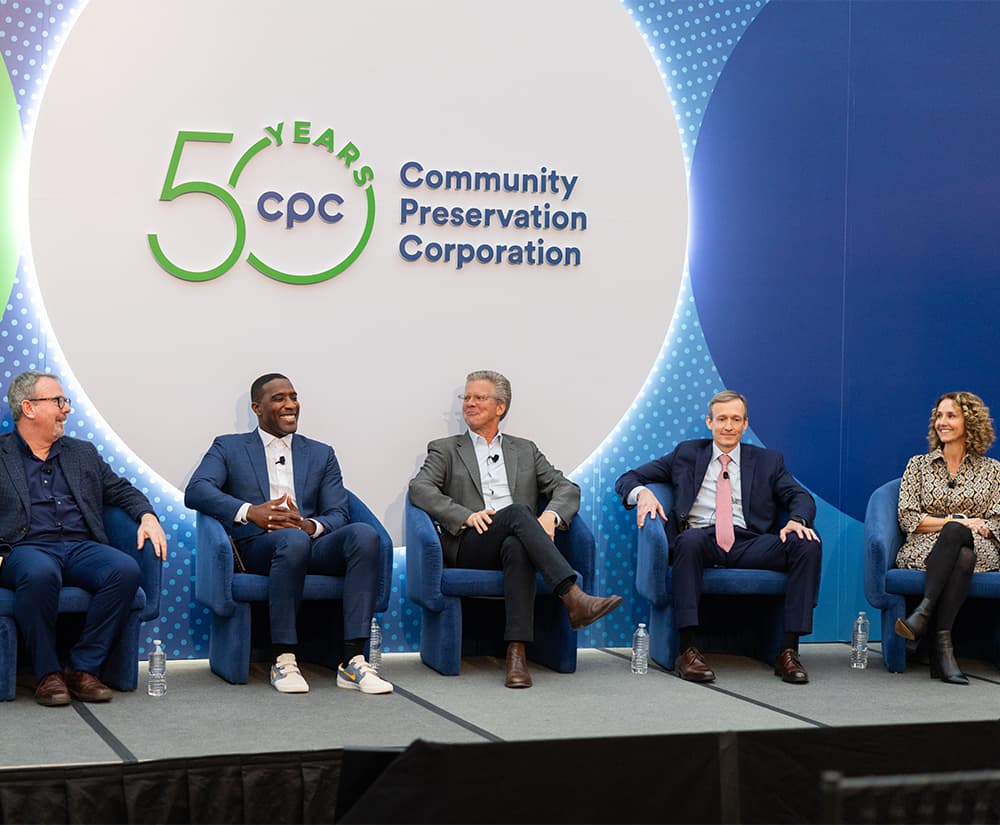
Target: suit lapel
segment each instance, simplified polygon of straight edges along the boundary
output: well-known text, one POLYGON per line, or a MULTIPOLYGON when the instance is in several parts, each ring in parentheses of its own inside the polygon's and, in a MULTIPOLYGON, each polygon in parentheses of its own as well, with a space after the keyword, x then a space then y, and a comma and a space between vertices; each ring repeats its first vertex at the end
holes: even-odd
POLYGON ((744 519, 747 522, 750 505, 750 496, 754 474, 756 467, 756 461, 753 451, 748 449, 746 445, 741 445, 740 479, 741 483, 741 496, 744 519))
POLYGON ((707 444, 698 452, 696 460, 693 483, 693 488, 695 498, 700 490, 713 455, 713 443, 710 439, 707 444))
POLYGON ((304 490, 308 488, 307 482, 308 476, 311 471, 310 458, 310 453, 303 437, 293 434, 292 440, 293 480, 295 491, 295 502, 301 511, 304 500, 304 490))
POLYGON ((501 439, 502 452, 504 456, 505 468, 511 497, 516 501, 516 496, 515 485, 517 477, 517 469, 518 455, 513 442, 504 435, 501 439))
POLYGON ((26 513, 30 513, 30 499, 22 458, 15 440, 18 435, 12 434, 4 442, 2 454, 3 463, 17 493, 21 500, 26 513))
POLYGON ((460 458, 468 471, 473 483, 474 487, 482 497, 482 480, 475 452, 470 434, 467 432, 463 435, 458 437, 457 450, 460 458))
POLYGON ((264 501, 270 500, 270 485, 264 448, 258 430, 254 430, 247 434, 245 445, 248 457, 264 501))

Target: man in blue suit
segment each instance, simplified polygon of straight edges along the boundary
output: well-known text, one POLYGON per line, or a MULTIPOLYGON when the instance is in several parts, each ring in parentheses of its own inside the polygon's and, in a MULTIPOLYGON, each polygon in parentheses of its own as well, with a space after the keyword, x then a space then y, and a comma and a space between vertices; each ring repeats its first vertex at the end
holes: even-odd
POLYGON ((110 701, 113 691, 99 680, 100 671, 126 620, 142 576, 134 558, 109 545, 102 516, 104 505, 119 506, 138 523, 137 548, 150 539, 157 557, 166 558, 166 538, 148 498, 126 480, 116 475, 91 443, 64 436, 64 424, 73 409, 56 376, 28 370, 12 379, 7 398, 16 430, 0 438, 0 586, 14 590, 14 617, 30 654, 38 681, 34 699, 44 706, 67 706, 73 697, 85 702, 110 701), (77 586, 93 594, 79 639, 69 653, 65 674, 60 665, 55 641, 59 593, 62 586, 77 586))
POLYGON ((641 527, 647 518, 663 518, 671 550, 674 613, 682 650, 675 663, 675 672, 686 680, 710 683, 715 677, 696 645, 702 577, 704 566, 788 571, 785 607, 785 637, 775 665, 775 673, 791 684, 806 684, 809 678, 798 656, 798 638, 812 631, 812 614, 819 587, 822 545, 812 526, 816 510, 814 501, 786 469, 780 452, 739 443, 748 426, 746 398, 736 392, 722 391, 711 399, 705 423, 714 437, 682 442, 669 454, 623 474, 614 486, 627 508, 637 508, 637 523, 641 527), (655 495, 643 485, 661 482, 673 486, 674 508, 667 517, 655 495), (790 514, 786 525, 778 525, 780 511, 790 514))
POLYGON ((286 376, 271 372, 256 379, 250 389, 251 405, 260 425, 253 432, 218 436, 194 473, 185 491, 185 505, 220 520, 234 540, 247 572, 269 576, 270 635, 274 660, 269 680, 282 693, 308 693, 308 685, 298 669, 296 620, 307 573, 344 576, 344 658, 338 669, 337 686, 372 694, 391 693, 394 686, 379 677, 363 656, 373 616, 379 572, 379 537, 371 525, 349 522, 348 498, 333 447, 297 434, 300 405, 293 385, 286 376))

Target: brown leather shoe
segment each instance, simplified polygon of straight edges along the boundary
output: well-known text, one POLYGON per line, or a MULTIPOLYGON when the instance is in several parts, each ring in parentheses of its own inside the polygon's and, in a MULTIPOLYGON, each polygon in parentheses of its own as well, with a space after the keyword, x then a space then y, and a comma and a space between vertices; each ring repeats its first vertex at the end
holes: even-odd
POLYGON ((65 682, 71 694, 80 701, 87 702, 105 702, 111 700, 113 694, 112 690, 105 685, 94 675, 80 671, 68 671, 65 675, 65 682))
POLYGON ((506 664, 505 687, 510 688, 530 688, 532 684, 532 679, 527 667, 524 643, 518 642, 510 642, 507 647, 506 664))
POLYGON ((708 665, 696 647, 689 647, 676 658, 674 665, 675 673, 681 678, 689 681, 705 683, 714 681, 716 677, 713 671, 708 665))
POLYGON ((561 597, 566 608, 572 630, 579 630, 592 624, 618 607, 622 601, 621 596, 596 597, 589 595, 575 583, 568 592, 561 597))
POLYGON ((780 651, 776 659, 774 673, 782 678, 784 682, 792 684, 805 684, 809 681, 808 676, 799 659, 798 651, 788 648, 780 651))
POLYGON ((35 699, 38 704, 45 706, 65 706, 71 704, 71 697, 62 675, 56 671, 43 677, 36 686, 35 699))

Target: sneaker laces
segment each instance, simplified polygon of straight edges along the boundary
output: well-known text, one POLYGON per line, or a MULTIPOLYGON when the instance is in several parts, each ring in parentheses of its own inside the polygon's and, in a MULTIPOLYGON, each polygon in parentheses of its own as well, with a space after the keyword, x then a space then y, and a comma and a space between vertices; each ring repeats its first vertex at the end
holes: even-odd
POLYGON ((288 675, 289 672, 300 673, 297 663, 293 662, 286 662, 281 664, 275 663, 275 669, 283 676, 288 675))

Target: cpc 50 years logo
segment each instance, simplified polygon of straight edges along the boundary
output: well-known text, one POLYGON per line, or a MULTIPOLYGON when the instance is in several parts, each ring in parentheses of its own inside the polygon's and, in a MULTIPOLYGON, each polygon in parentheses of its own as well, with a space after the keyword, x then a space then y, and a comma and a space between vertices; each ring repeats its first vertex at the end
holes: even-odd
MULTIPOLYGON (((146 235, 153 257, 164 271, 178 278, 195 282, 212 280, 228 272, 245 253, 247 262, 262 274, 284 283, 311 284, 325 281, 343 272, 358 259, 371 237, 375 216, 374 173, 370 165, 361 165, 361 152, 352 141, 337 142, 332 127, 316 133, 308 120, 263 127, 265 135, 240 156, 223 184, 207 180, 178 180, 178 170, 186 149, 193 155, 198 148, 190 144, 232 144, 234 133, 199 131, 178 131, 159 197, 160 202, 177 203, 186 195, 196 194, 215 200, 232 218, 235 237, 231 247, 221 262, 218 251, 192 266, 191 258, 206 257, 203 246, 184 250, 186 232, 167 228, 162 245, 159 231, 146 235), (248 250, 247 212, 252 216, 251 233, 256 248, 248 250)), ((205 168, 206 154, 199 150, 196 162, 184 160, 200 169, 205 168)))

